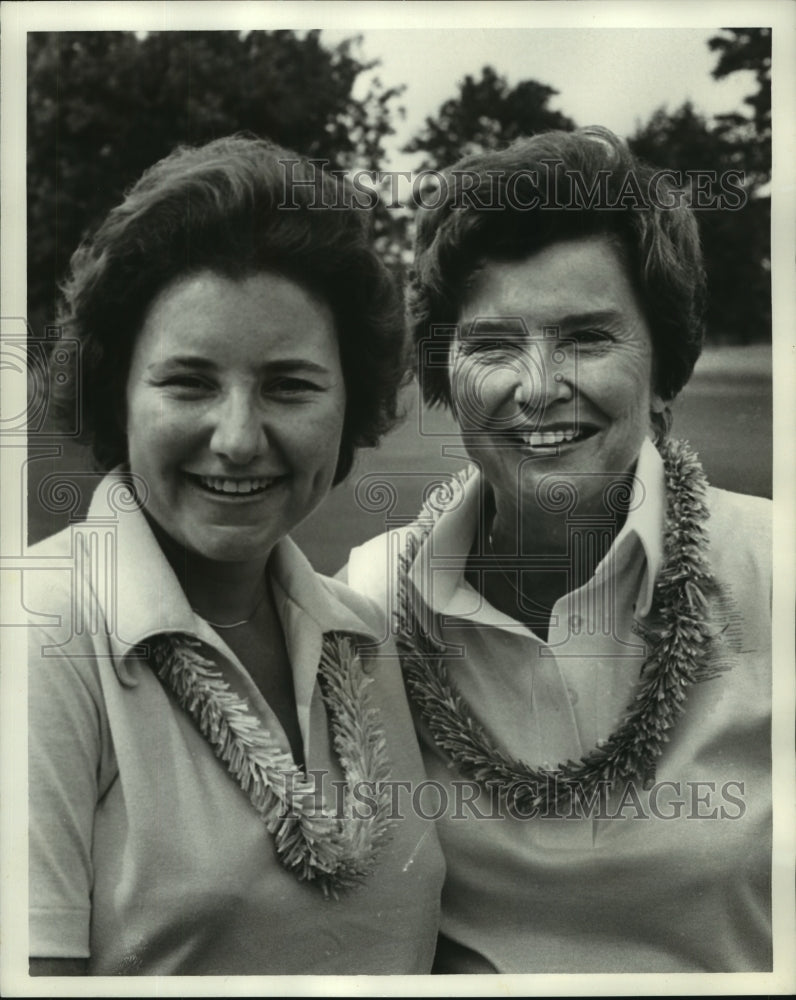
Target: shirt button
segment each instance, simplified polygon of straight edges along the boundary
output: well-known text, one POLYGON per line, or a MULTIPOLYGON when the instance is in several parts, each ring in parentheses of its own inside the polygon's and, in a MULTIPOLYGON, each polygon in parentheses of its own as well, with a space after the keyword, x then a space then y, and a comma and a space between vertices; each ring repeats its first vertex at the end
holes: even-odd
POLYGON ((576 690, 570 686, 567 686, 567 692, 571 705, 576 705, 578 701, 578 694, 576 690))

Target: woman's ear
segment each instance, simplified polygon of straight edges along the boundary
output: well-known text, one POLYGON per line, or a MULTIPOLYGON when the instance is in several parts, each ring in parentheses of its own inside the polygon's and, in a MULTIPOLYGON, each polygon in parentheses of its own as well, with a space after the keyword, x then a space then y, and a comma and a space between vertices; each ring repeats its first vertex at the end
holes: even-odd
POLYGON ((660 396, 653 392, 650 402, 650 434, 651 438, 655 444, 659 444, 668 436, 672 423, 672 416, 671 411, 666 401, 660 396))

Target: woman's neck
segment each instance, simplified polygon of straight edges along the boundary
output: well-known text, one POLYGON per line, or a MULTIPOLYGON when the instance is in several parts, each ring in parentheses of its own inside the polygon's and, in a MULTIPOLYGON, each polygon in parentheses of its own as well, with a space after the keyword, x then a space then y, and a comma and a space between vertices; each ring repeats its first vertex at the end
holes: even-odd
POLYGON ((529 560, 523 570, 523 581, 528 588, 547 591, 549 597, 556 599, 586 583, 607 553, 625 521, 626 515, 606 507, 600 495, 590 503, 582 499, 562 510, 552 510, 539 504, 536 497, 524 498, 520 507, 515 496, 496 494, 493 503, 486 506, 484 528, 488 545, 485 549, 497 556, 519 557, 529 560))
POLYGON ((192 608, 206 620, 223 624, 248 620, 268 593, 265 576, 267 556, 243 562, 224 562, 207 558, 184 547, 163 531, 157 523, 148 518, 152 530, 166 558, 173 570, 192 608))

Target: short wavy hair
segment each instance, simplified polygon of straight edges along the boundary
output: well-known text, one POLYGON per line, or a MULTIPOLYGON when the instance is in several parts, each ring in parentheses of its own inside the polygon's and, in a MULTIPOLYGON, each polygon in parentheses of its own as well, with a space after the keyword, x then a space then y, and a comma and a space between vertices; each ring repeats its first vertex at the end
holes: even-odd
POLYGON ((605 128, 594 126, 570 132, 552 131, 517 140, 505 149, 470 155, 437 175, 435 186, 423 199, 435 206, 419 210, 416 229, 414 266, 410 280, 408 307, 424 398, 428 404, 451 406, 448 370, 439 360, 453 338, 469 279, 488 260, 520 260, 558 241, 591 236, 607 236, 620 251, 650 327, 653 342, 655 391, 665 400, 672 400, 687 382, 702 348, 705 275, 696 220, 665 174, 638 160, 618 137, 605 128))
POLYGON ((133 346, 154 297, 176 278, 207 269, 234 280, 270 270, 296 281, 328 303, 335 319, 347 400, 335 485, 349 474, 357 448, 374 446, 396 421, 398 392, 406 371, 405 323, 398 290, 372 243, 370 214, 356 204, 349 180, 264 139, 235 135, 197 147, 181 147, 148 169, 92 235, 72 256, 70 273, 63 285, 58 324, 80 344, 80 378, 54 390, 55 409, 72 414, 79 403, 83 441, 90 444, 97 467, 107 470, 128 459, 123 406, 133 346))

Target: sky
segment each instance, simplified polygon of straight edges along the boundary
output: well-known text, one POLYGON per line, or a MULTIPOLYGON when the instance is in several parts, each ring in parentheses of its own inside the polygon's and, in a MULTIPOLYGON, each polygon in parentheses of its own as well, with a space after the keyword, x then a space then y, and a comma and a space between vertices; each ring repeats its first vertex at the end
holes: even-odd
POLYGON ((743 109, 743 98, 757 89, 752 73, 743 71, 717 81, 710 76, 718 55, 708 49, 707 39, 720 33, 720 28, 550 28, 546 27, 466 28, 323 29, 321 39, 331 46, 357 33, 363 36, 359 54, 368 60, 377 59, 382 63, 376 71, 384 86, 407 84, 400 101, 406 108, 405 120, 396 122, 396 135, 387 142, 389 167, 406 170, 417 163, 418 157, 399 153, 401 148, 421 128, 426 117, 435 114, 444 101, 458 92, 458 83, 468 74, 479 77, 482 66, 490 65, 513 86, 525 79, 534 79, 559 91, 549 105, 574 119, 577 125, 601 124, 626 137, 663 104, 673 111, 689 98, 706 116, 743 109))

